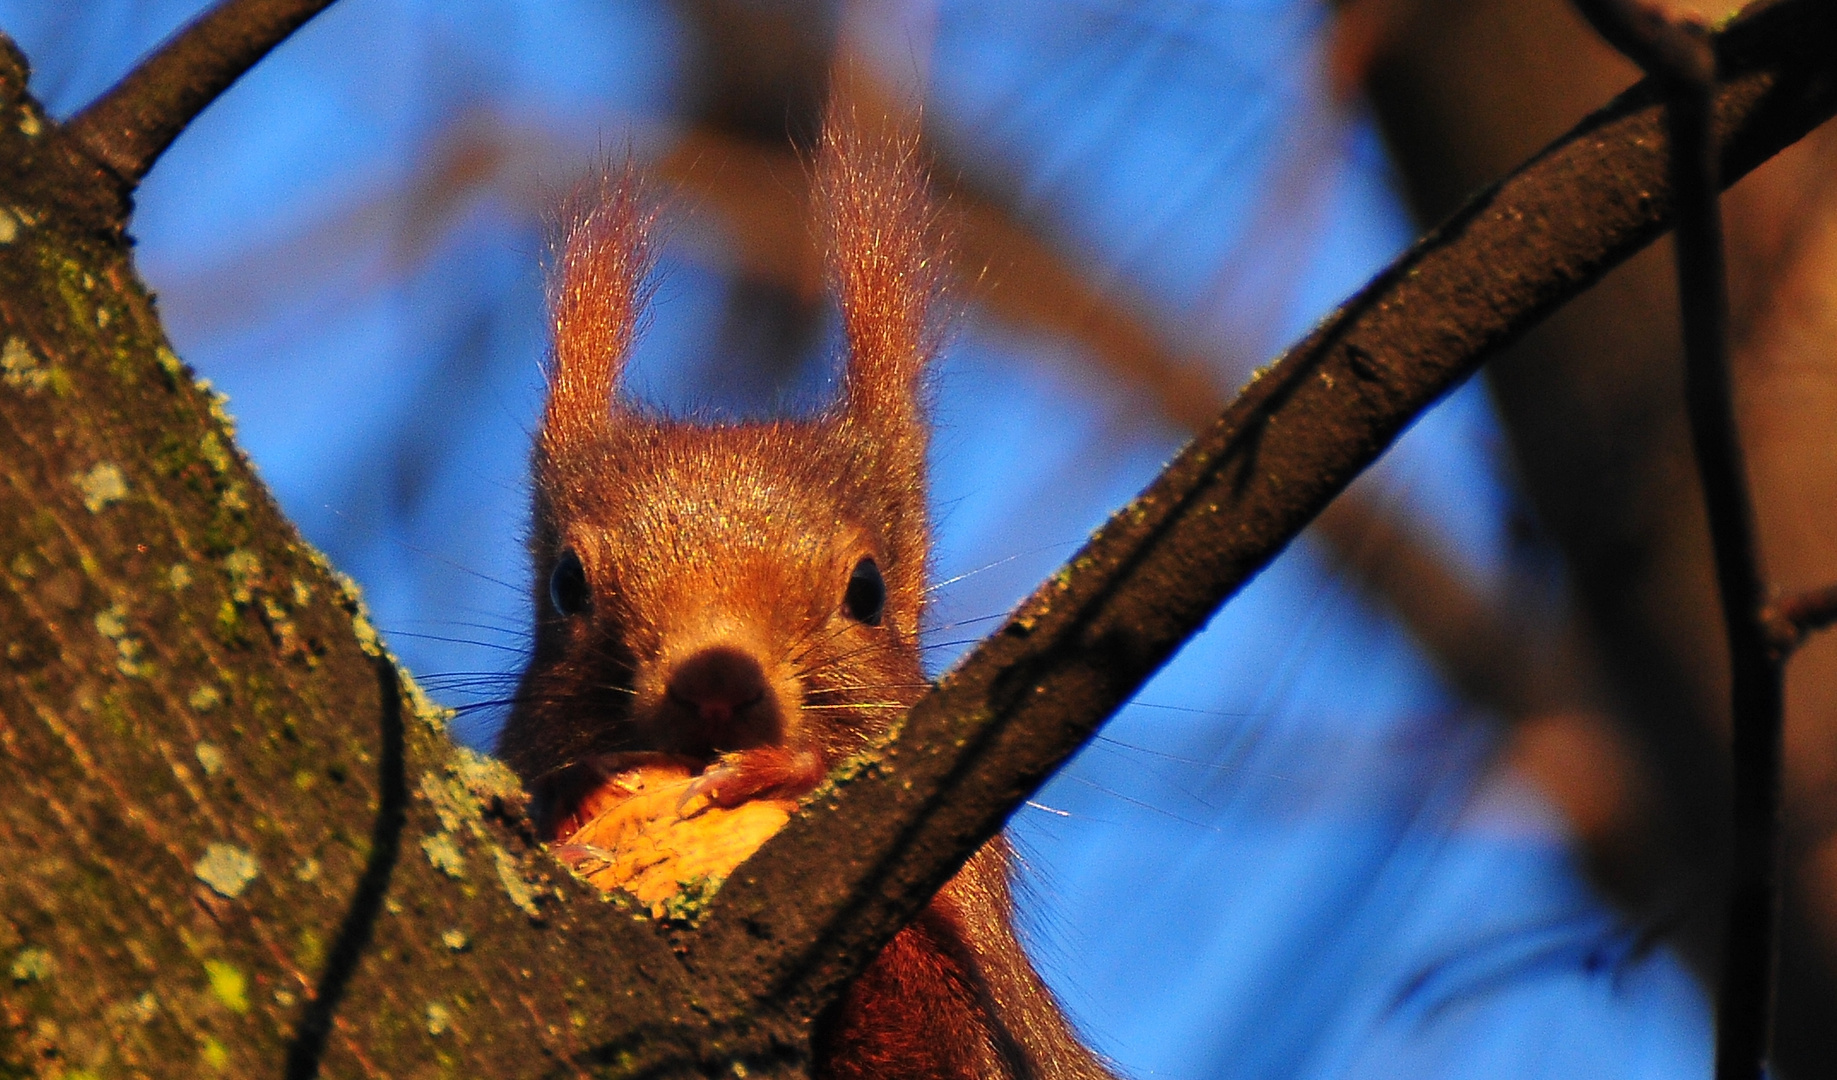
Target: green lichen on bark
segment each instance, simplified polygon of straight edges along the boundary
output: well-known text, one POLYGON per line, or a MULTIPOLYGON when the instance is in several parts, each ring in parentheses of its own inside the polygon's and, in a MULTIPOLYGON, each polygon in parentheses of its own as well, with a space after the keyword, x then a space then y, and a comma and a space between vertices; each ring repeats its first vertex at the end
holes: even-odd
POLYGON ((627 1046, 634 1067, 671 1073, 699 1059, 694 1037, 652 1037, 687 998, 687 975, 664 942, 595 901, 532 843, 520 820, 520 789, 499 766, 450 745, 442 712, 393 663, 352 586, 294 533, 238 450, 224 402, 171 351, 110 209, 122 198, 57 142, 59 131, 26 95, 23 58, 0 36, 0 539, 0 1003, 0 1076, 276 1075, 308 1045, 326 1074, 522 1076, 592 1067, 596 1040, 627 1046), (487 873, 456 879, 423 856, 414 841, 429 836, 487 873), (436 776, 443 803, 412 792, 409 777, 436 776))

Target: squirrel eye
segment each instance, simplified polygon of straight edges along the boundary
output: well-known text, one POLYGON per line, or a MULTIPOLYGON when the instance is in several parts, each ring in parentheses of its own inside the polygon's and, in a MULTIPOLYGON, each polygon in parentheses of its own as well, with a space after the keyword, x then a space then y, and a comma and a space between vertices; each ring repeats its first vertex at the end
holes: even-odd
POLYGON ((549 597, 555 610, 564 617, 571 617, 587 610, 591 603, 591 596, 583 567, 576 553, 571 548, 563 550, 551 574, 549 585, 549 597))
POLYGON ((866 625, 879 626, 886 601, 886 587, 876 562, 870 557, 864 557, 857 564, 851 574, 843 600, 843 610, 852 618, 866 625))

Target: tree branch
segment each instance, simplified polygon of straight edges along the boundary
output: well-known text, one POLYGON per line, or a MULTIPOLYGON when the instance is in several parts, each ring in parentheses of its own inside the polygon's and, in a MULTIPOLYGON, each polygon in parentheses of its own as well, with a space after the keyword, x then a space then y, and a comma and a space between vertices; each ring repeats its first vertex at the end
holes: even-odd
POLYGON ((1665 91, 1672 194, 1677 222, 1675 247, 1684 348, 1686 399, 1696 463, 1704 495, 1732 673, 1733 843, 1719 992, 1716 1073, 1718 1080, 1761 1080, 1768 1072, 1776 994, 1780 909, 1783 692, 1782 653, 1773 646, 1763 608, 1764 587, 1755 533, 1754 512, 1736 420, 1727 351, 1727 302, 1713 110, 1717 60, 1708 34, 1698 22, 1672 18, 1638 0, 1576 0, 1577 6, 1608 41, 1645 69, 1665 91))
MULTIPOLYGON (((1435 230, 1260 378, 1132 504, 1110 520, 1071 563, 1022 604, 1005 628, 973 652, 915 707, 877 775, 844 788, 771 841, 726 888, 698 949, 705 962, 763 972, 758 991, 794 1010, 814 1010, 859 969, 981 842, 1238 587, 1259 570, 1420 412, 1532 324, 1662 233, 1672 218, 1667 146, 1658 88, 1644 83, 1599 112, 1435 230)), ((1837 65, 1824 47, 1837 20, 1822 4, 1790 0, 1740 21, 1717 41, 1725 72, 1715 103, 1726 180, 1741 176, 1837 110, 1837 65)))
MULTIPOLYGON (((1439 554, 1436 540, 1352 490, 1338 499, 1311 526, 1330 556, 1412 633, 1451 684, 1474 704, 1510 720, 1555 708, 1577 708, 1597 696, 1575 668, 1584 650, 1574 626, 1528 628, 1505 618, 1439 554)), ((1100 290, 1030 230, 1017 223, 1010 207, 979 191, 951 184, 943 201, 952 213, 957 276, 976 303, 1000 320, 1069 337, 1085 346, 1092 363, 1128 387, 1146 390, 1162 419, 1191 433, 1205 429, 1228 404, 1213 367, 1164 343, 1169 335, 1113 290, 1100 290)), ((655 166, 722 216, 740 265, 804 303, 820 297, 820 263, 804 229, 800 163, 793 154, 696 128, 655 166)))
MULTIPOLYGON (((1339 496, 1311 525, 1312 534, 1365 591, 1379 600, 1419 642, 1450 684, 1473 704, 1509 720, 1558 707, 1577 708, 1595 696, 1573 663, 1584 651, 1574 627, 1567 623, 1544 636, 1508 619, 1442 557, 1437 540, 1354 490, 1339 496)), ((1164 345, 1167 336, 1116 296, 1097 289, 1037 237, 1016 224, 1011 210, 981 193, 953 187, 947 202, 961 219, 955 234, 962 251, 963 278, 973 282, 979 301, 1000 317, 1062 333, 1085 344, 1095 362, 1127 385, 1148 391, 1164 419, 1191 432, 1203 431, 1228 405, 1211 366, 1164 345)))
POLYGON ((178 30, 105 94, 67 121, 65 134, 130 187, 136 186, 175 138, 206 107, 261 58, 334 0, 225 0, 178 30))
POLYGON ((697 984, 659 933, 564 873, 519 823, 520 792, 502 768, 452 746, 438 712, 394 669, 351 591, 299 538, 235 447, 220 402, 172 354, 119 232, 91 228, 96 189, 116 182, 43 151, 46 126, 12 42, 0 35, 0 352, 0 711, 0 955, 32 957, 31 977, 0 979, 0 1076, 76 1069, 163 1075, 194 1066, 231 1076, 418 1075, 437 1062, 456 1075, 511 1078, 579 1072, 597 1047, 629 1074, 715 1074, 742 1060, 752 1074, 796 1065, 802 1036, 727 988, 697 984))
POLYGON ((1575 6, 1600 36, 1649 75, 1672 89, 1688 86, 1702 89, 1712 87, 1716 77, 1716 55, 1705 25, 1691 12, 1674 19, 1661 7, 1638 0, 1575 0, 1575 6))
POLYGON ((1797 649, 1811 633, 1837 624, 1837 584, 1800 593, 1763 610, 1763 616, 1770 644, 1784 658, 1797 649))

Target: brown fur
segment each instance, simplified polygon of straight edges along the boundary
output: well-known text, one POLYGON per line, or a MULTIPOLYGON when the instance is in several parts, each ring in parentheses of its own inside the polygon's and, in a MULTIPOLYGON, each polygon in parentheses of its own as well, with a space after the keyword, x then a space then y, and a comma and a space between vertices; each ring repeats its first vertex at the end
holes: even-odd
MULTIPOLYGON (((535 650, 498 750, 530 785, 549 828, 568 815, 583 765, 602 755, 654 752, 697 759, 724 801, 808 792, 838 762, 884 732, 924 690, 917 640, 927 572, 925 369, 935 345, 930 310, 939 285, 935 232, 911 139, 873 147, 832 116, 817 166, 830 263, 849 350, 841 402, 814 420, 705 425, 662 419, 616 398, 641 299, 648 214, 631 173, 607 178, 587 195, 560 247, 552 299, 555 345, 550 397, 534 455, 535 650), (843 609, 850 573, 871 557, 885 579, 886 605, 876 626, 843 609), (553 607, 547 586, 564 551, 573 551, 583 567, 591 606, 569 618, 553 607)), ((1074 1038, 1012 934, 1006 848, 998 841, 977 854, 819 1023, 817 1074, 837 1080, 1103 1077, 1105 1072, 1074 1038)))

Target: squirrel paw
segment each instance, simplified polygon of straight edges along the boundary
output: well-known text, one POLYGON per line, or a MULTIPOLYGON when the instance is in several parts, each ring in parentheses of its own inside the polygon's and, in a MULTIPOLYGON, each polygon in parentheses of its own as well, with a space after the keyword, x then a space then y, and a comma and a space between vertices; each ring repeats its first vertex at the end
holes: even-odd
POLYGON ((762 796, 794 798, 814 789, 824 779, 825 771, 821 755, 814 750, 779 746, 765 746, 723 754, 692 782, 678 805, 679 811, 699 799, 706 799, 704 806, 690 812, 690 816, 707 806, 730 808, 762 796))
POLYGON ((588 756, 542 775, 530 783, 530 815, 540 837, 547 842, 564 840, 579 830, 603 808, 602 788, 620 774, 648 766, 672 766, 690 774, 695 767, 694 759, 658 752, 641 751, 597 754, 588 756))

